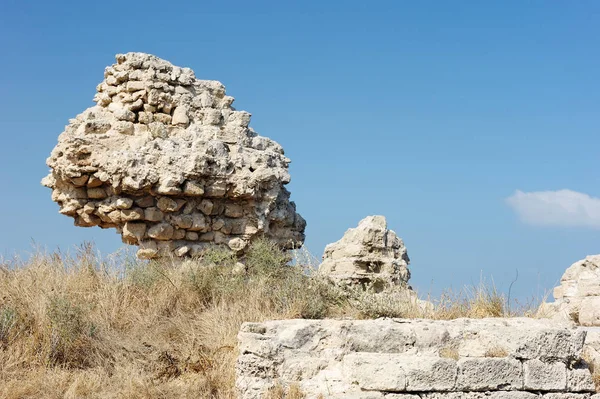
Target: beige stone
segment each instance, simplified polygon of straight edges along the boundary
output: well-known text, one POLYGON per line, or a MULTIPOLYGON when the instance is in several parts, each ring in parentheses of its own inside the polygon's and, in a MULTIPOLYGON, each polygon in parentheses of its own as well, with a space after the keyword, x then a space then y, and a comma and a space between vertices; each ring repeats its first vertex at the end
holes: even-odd
POLYGON ((160 223, 153 226, 148 229, 148 236, 157 240, 162 240, 160 241, 169 240, 173 239, 174 230, 173 226, 167 223, 160 223))
POLYGON ((159 210, 160 209, 153 207, 151 207, 144 210, 144 219, 150 221, 155 222, 159 222, 163 220, 164 216, 163 212, 159 210))
POLYGON ((51 199, 59 204, 61 213, 76 219, 78 225, 116 228, 127 242, 137 244, 124 223, 144 220, 147 225, 146 245, 140 248, 139 255, 145 258, 167 255, 170 250, 188 256, 212 244, 228 247, 243 248, 258 234, 265 235, 284 249, 298 248, 304 240, 305 222, 298 213, 285 186, 290 180, 288 169, 289 161, 279 144, 256 133, 250 126, 250 113, 232 109, 233 97, 227 95, 221 82, 196 79, 192 69, 177 67, 162 59, 143 53, 118 54, 118 62, 104 70, 105 80, 97 86, 96 105, 85 110, 69 121, 47 161, 51 174, 43 179, 43 184, 52 189, 51 199), (168 223, 172 227, 189 225, 188 219, 176 219, 184 215, 191 215, 193 234, 189 243, 187 233, 177 232, 168 240, 168 229, 161 223, 168 223), (226 218, 240 221, 222 220, 215 225, 210 217, 224 214, 226 218), (214 240, 198 245, 199 234, 214 240), (206 235, 213 226, 219 227, 218 233, 206 235), (155 242, 156 247, 150 247, 147 242, 155 242))
POLYGON ((369 216, 359 222, 358 227, 350 229, 345 233, 342 239, 326 246, 322 261, 318 271, 340 285, 359 286, 378 292, 392 286, 401 286, 406 287, 410 276, 408 268, 409 260, 403 241, 398 237, 394 231, 387 229, 387 222, 383 216, 369 216))

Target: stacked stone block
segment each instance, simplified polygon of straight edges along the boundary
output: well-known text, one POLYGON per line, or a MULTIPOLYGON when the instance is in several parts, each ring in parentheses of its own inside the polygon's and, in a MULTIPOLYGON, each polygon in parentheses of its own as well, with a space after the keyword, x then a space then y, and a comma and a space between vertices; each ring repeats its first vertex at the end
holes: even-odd
POLYGON ((435 398, 582 399, 593 397, 595 389, 588 366, 581 357, 586 332, 572 327, 535 319, 513 318, 476 320, 462 319, 448 321, 385 319, 357 321, 335 320, 288 320, 244 324, 239 334, 240 353, 237 368, 237 385, 242 399, 262 398, 273 386, 288 386, 295 384, 310 398, 366 398, 409 399, 435 398))
POLYGON ((52 199, 59 204, 61 213, 74 218, 77 226, 87 227, 116 228, 125 243, 141 246, 138 256, 149 259, 169 252, 178 256, 195 255, 211 244, 224 246, 242 253, 253 237, 264 235, 276 241, 284 248, 296 248, 303 244, 305 222, 296 210, 284 185, 290 181, 288 166, 290 162, 280 145, 270 139, 257 135, 249 125, 251 114, 232 108, 233 97, 226 95, 224 86, 218 81, 197 80, 192 69, 178 67, 154 56, 142 53, 117 54, 117 63, 107 68, 94 100, 97 104, 70 121, 47 162, 51 169, 50 175, 43 180, 43 184, 52 189, 52 199))
POLYGON ((580 325, 585 326, 600 326, 600 255, 591 255, 573 264, 566 270, 561 279, 559 286, 554 288, 553 295, 556 302, 544 304, 540 309, 539 315, 543 317, 548 317, 560 320, 571 320, 580 325))
POLYGON ((410 289, 408 282, 410 275, 408 267, 410 261, 404 244, 394 231, 387 228, 387 222, 384 216, 375 215, 367 217, 360 221, 357 227, 348 229, 340 240, 326 246, 323 256, 323 261, 319 267, 319 273, 326 276, 332 281, 343 287, 356 287, 375 292, 380 292, 389 288, 398 287, 410 289))

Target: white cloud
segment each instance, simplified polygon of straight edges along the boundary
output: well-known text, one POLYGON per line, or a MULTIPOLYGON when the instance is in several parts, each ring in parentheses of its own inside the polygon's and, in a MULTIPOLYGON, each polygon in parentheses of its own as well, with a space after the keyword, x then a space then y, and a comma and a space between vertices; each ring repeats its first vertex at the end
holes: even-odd
POLYGON ((523 192, 519 190, 505 200, 513 209, 522 221, 529 224, 541 226, 560 226, 577 227, 582 226, 596 228, 600 228, 600 198, 592 197, 586 194, 570 190, 565 189, 556 191, 523 192))

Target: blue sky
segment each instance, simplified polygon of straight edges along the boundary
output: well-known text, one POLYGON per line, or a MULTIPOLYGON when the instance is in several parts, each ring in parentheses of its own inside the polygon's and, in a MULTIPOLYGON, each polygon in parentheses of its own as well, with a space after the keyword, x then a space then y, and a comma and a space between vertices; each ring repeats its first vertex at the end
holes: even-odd
POLYGON ((44 163, 68 120, 91 105, 96 85, 102 80, 104 67, 113 63, 116 52, 140 51, 154 54, 177 65, 191 67, 199 78, 221 80, 236 99, 234 107, 252 112, 252 125, 258 132, 281 143, 292 160, 290 189, 299 211, 307 220, 307 248, 319 258, 326 244, 337 240, 366 215, 382 214, 407 245, 413 277, 411 282, 422 294, 478 282, 481 276, 492 280, 505 293, 517 269, 520 274, 512 295, 524 299, 538 295, 555 285, 567 266, 586 255, 600 253, 600 175, 598 169, 600 82, 600 3, 593 1, 434 1, 226 2, 66 2, 19 1, 3 0, 0 15, 0 116, 3 122, 0 177, 4 191, 0 199, 4 227, 0 233, 2 255, 27 254, 33 241, 49 249, 69 249, 86 240, 93 241, 104 254, 122 247, 116 232, 73 227, 72 219, 59 215, 48 190, 38 183, 48 170, 44 163))

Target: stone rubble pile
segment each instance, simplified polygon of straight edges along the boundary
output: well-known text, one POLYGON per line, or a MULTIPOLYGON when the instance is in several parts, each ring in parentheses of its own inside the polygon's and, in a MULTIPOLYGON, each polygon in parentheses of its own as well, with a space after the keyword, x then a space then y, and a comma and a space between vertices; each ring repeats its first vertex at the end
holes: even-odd
POLYGON ((335 399, 481 399, 485 398, 502 399, 600 399, 600 395, 594 395, 595 388, 590 371, 581 356, 587 332, 570 324, 525 318, 495 318, 491 319, 461 319, 446 321, 395 319, 359 320, 286 320, 243 324, 238 336, 239 348, 236 385, 241 399, 262 399, 272 387, 297 387, 310 399, 322 398, 335 399))
POLYGON ((354 287, 359 287, 376 292, 380 292, 391 287, 404 287, 409 288, 408 283, 411 274, 408 269, 409 259, 406 248, 402 240, 392 230, 388 230, 385 216, 369 216, 359 222, 358 227, 349 229, 339 241, 326 246, 319 272, 341 286, 354 287))
POLYGON ((592 255, 571 265, 565 272, 561 279, 560 285, 554 289, 553 294, 555 299, 555 303, 545 303, 540 309, 539 315, 542 317, 548 317, 556 319, 571 320, 580 325, 585 326, 600 326, 600 255, 592 255))
POLYGON ((213 244, 225 246, 236 252, 243 252, 249 242, 257 235, 264 235, 287 249, 301 246, 304 240, 305 220, 298 214, 285 185, 291 180, 288 171, 289 159, 285 157, 282 147, 274 141, 260 136, 249 126, 250 113, 233 109, 233 97, 226 95, 224 86, 218 81, 197 80, 192 69, 178 67, 152 55, 141 53, 129 53, 116 55, 117 63, 105 69, 103 82, 98 85, 94 100, 97 104, 70 120, 47 162, 52 172, 41 182, 52 190, 52 200, 59 204, 61 213, 74 218, 77 226, 88 227, 115 228, 127 244, 139 245, 138 257, 151 258, 169 253, 179 256, 194 255, 213 244))

